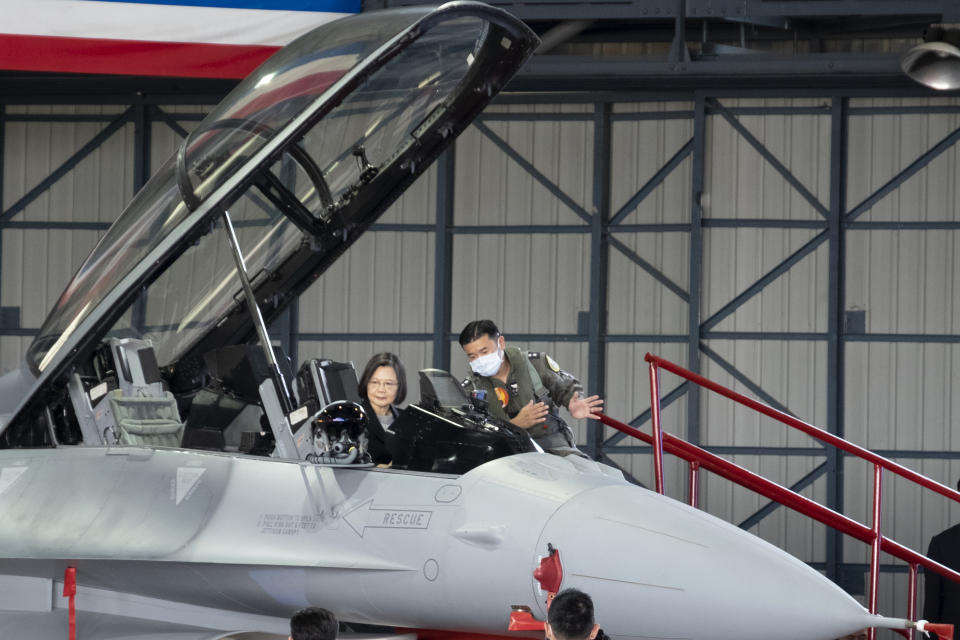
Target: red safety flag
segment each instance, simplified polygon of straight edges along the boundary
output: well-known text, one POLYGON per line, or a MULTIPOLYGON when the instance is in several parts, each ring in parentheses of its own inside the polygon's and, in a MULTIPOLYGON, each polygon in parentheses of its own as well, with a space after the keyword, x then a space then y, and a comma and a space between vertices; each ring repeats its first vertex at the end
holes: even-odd
POLYGON ((76 616, 75 607, 76 585, 76 567, 67 567, 65 571, 64 582, 63 597, 69 598, 68 629, 68 640, 76 640, 76 616))

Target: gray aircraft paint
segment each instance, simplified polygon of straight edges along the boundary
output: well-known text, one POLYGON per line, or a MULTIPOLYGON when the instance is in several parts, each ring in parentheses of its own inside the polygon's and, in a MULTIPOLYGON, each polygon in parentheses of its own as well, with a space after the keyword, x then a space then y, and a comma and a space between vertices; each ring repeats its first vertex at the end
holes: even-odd
POLYGON ((459 477, 363 468, 337 468, 245 456, 166 450, 87 448, 20 453, 0 469, 27 468, 0 496, 0 510, 15 515, 0 524, 0 547, 17 548, 20 561, 0 561, 0 572, 56 580, 70 559, 86 586, 203 607, 280 617, 308 604, 322 604, 346 619, 406 627, 475 630, 503 629, 511 604, 534 604, 536 616, 545 617, 544 596, 531 574, 548 542, 559 548, 565 569, 564 586, 575 586, 593 593, 604 628, 614 637, 632 637, 640 619, 647 638, 763 638, 777 625, 783 638, 833 638, 866 625, 870 616, 857 602, 806 565, 749 534, 704 513, 625 482, 617 471, 590 461, 533 453, 495 460, 459 477), (176 471, 187 468, 205 470, 177 505, 176 471), (124 496, 149 496, 146 502, 123 514, 124 496), (71 487, 63 500, 44 501, 54 487, 71 487), (727 614, 755 604, 751 616, 727 614))

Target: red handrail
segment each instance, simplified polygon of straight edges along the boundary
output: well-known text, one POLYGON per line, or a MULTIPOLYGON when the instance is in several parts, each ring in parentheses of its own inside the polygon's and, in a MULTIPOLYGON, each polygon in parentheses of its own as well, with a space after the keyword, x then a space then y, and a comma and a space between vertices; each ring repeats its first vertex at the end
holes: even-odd
MULTIPOLYGON (((689 462, 698 464, 700 468, 705 469, 799 512, 866 543, 872 543, 873 539, 871 528, 864 525, 746 469, 670 434, 663 433, 663 446, 665 451, 689 462)), ((882 537, 881 550, 904 560, 933 570, 948 578, 960 582, 960 573, 953 570, 909 549, 889 538, 882 537)), ((602 423, 650 444, 654 442, 652 436, 603 414, 599 414, 599 419, 602 423)))
MULTIPOLYGON (((910 567, 908 617, 913 620, 916 612, 917 567, 922 566, 960 583, 960 573, 906 547, 883 535, 881 531, 881 482, 884 469, 960 503, 959 492, 826 431, 736 392, 662 358, 648 353, 645 358, 650 365, 651 413, 653 436, 600 413, 599 422, 654 446, 655 482, 658 493, 663 493, 662 450, 677 456, 689 463, 689 503, 696 507, 698 471, 703 468, 835 529, 871 545, 870 589, 868 599, 871 613, 876 613, 879 570, 879 553, 883 551, 908 563, 910 567), (714 454, 674 436, 663 432, 660 424, 659 367, 759 412, 823 442, 874 464, 874 488, 872 522, 869 527, 714 454)), ((870 638, 875 637, 875 630, 870 630, 870 638)))
POLYGON ((736 392, 662 358, 648 353, 644 359, 651 364, 668 371, 766 415, 803 432, 812 437, 868 461, 953 500, 960 503, 960 492, 872 452, 826 431, 736 392))

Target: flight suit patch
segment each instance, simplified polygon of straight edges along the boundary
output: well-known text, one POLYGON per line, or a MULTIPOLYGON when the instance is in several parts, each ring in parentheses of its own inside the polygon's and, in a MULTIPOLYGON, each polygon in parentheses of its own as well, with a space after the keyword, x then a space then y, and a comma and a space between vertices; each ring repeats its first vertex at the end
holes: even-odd
POLYGON ((495 392, 499 401, 501 402, 503 408, 506 408, 509 402, 509 395, 506 389, 498 386, 499 387, 495 387, 495 392))
POLYGON ((559 366, 557 362, 552 359, 548 354, 545 359, 550 369, 557 373, 561 371, 559 366))

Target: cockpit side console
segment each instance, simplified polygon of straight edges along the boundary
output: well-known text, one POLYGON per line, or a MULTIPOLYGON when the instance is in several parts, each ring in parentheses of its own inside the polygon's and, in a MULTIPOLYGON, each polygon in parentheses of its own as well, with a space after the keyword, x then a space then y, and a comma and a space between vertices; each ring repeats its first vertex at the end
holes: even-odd
POLYGON ((419 370, 419 375, 421 399, 420 405, 427 409, 447 409, 462 408, 470 402, 463 389, 454 377, 448 372, 438 369, 430 369, 419 370))
POLYGON ((490 460, 518 453, 537 451, 537 447, 526 432, 512 425, 481 418, 456 409, 434 412, 412 405, 404 409, 392 426, 394 434, 393 468, 455 474, 462 474, 490 460))
POLYGON ((412 405, 403 410, 391 427, 394 434, 392 448, 394 468, 433 472, 460 474, 493 459, 517 453, 537 451, 537 447, 525 431, 513 425, 493 418, 468 396, 456 379, 448 372, 437 369, 424 369, 419 372, 421 397, 420 406, 412 405))

